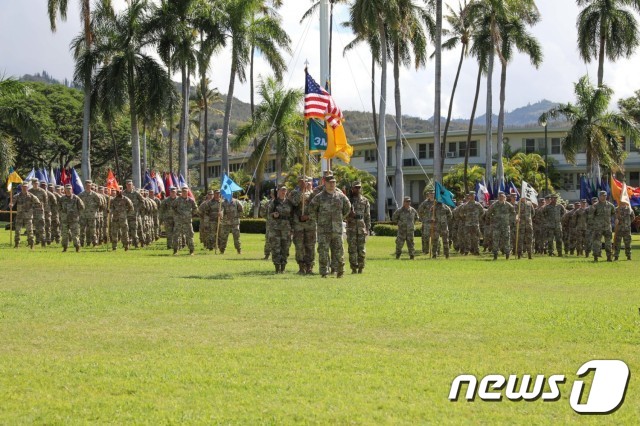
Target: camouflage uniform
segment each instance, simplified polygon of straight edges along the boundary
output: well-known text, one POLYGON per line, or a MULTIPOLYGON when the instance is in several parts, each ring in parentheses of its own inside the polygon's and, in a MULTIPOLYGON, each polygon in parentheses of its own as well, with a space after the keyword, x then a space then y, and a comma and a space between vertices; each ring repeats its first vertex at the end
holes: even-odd
POLYGON ((635 218, 634 210, 627 204, 619 204, 616 210, 616 223, 617 221, 614 243, 615 251, 614 255, 616 261, 618 259, 621 246, 621 241, 624 241, 627 260, 631 260, 631 224, 635 218))
POLYGON ((164 224, 167 241, 167 248, 170 249, 173 247, 173 243, 175 223, 174 218, 172 206, 177 198, 166 197, 162 202, 160 207, 160 211, 159 215, 161 220, 164 224))
POLYGON ((173 246, 174 254, 177 254, 177 252, 180 247, 180 236, 183 236, 191 254, 193 254, 195 249, 193 240, 194 234, 192 223, 192 219, 198 212, 198 207, 193 199, 186 197, 178 197, 172 205, 175 224, 173 246))
POLYGON ((612 232, 611 221, 615 214, 615 207, 609 201, 599 201, 593 206, 592 248, 593 255, 595 262, 601 255, 601 240, 604 236, 605 249, 607 256, 607 260, 611 262, 611 248, 612 232))
POLYGON ((492 232, 491 219, 488 214, 488 207, 484 212, 483 221, 484 225, 483 232, 483 251, 492 250, 493 245, 492 240, 492 232))
POLYGON ((267 212, 269 205, 274 199, 270 199, 268 200, 263 200, 260 207, 259 211, 260 217, 265 218, 265 232, 264 255, 264 260, 268 259, 271 253, 270 243, 269 240, 269 236, 271 221, 268 216, 267 212))
POLYGON ((95 246, 97 243, 96 229, 97 217, 97 213, 102 205, 102 199, 97 193, 89 190, 85 190, 77 196, 83 201, 85 207, 80 217, 80 244, 81 246, 93 244, 95 246))
POLYGON ((243 208, 240 202, 236 199, 232 198, 230 202, 225 199, 222 203, 223 215, 220 230, 220 252, 223 253, 226 249, 229 233, 233 234, 234 246, 238 253, 241 254, 241 246, 239 224, 240 226, 240 218, 243 213, 243 208))
POLYGON ((532 253, 534 250, 534 234, 533 221, 536 216, 536 210, 531 202, 525 198, 521 198, 518 204, 517 211, 518 220, 516 221, 518 239, 517 255, 519 259, 526 250, 529 259, 532 259, 532 253))
POLYGON ((419 206, 417 211, 418 211, 422 227, 421 228, 421 233, 422 253, 427 254, 430 248, 429 245, 429 241, 431 236, 431 232, 433 220, 433 208, 435 204, 435 200, 425 199, 419 206))
POLYGON ((454 215, 451 210, 447 205, 440 203, 436 203, 434 213, 435 213, 434 232, 434 236, 432 240, 432 246, 431 248, 432 258, 436 258, 439 251, 439 243, 441 237, 442 239, 443 247, 443 251, 445 258, 449 259, 449 246, 448 242, 449 232, 448 225, 454 215))
POLYGON ((129 216, 134 212, 134 207, 132 203, 128 198, 121 195, 118 195, 110 201, 110 218, 111 222, 110 233, 113 251, 117 248, 117 244, 119 237, 126 252, 129 247, 129 232, 127 218, 129 216))
POLYGON ((479 256, 480 223, 482 221, 484 214, 484 209, 481 203, 474 200, 470 200, 460 207, 461 223, 464 229, 462 245, 463 252, 464 254, 471 253, 479 256))
POLYGON ((404 206, 395 211, 392 216, 392 221, 397 223, 398 228, 396 242, 396 258, 400 257, 403 246, 406 241, 410 258, 413 259, 415 255, 414 244, 414 237, 415 221, 418 220, 418 212, 412 207, 404 208, 404 206))
POLYGON ((55 240, 56 232, 54 229, 57 220, 59 220, 58 215, 58 198, 50 191, 45 187, 41 189, 45 190, 48 196, 48 214, 45 210, 45 227, 46 239, 48 245, 55 240))
POLYGON ((280 273, 284 272, 288 257, 291 244, 291 232, 292 226, 293 206, 289 200, 276 198, 269 203, 267 213, 272 218, 269 237, 273 263, 275 267, 276 273, 280 273))
POLYGON ((15 231, 14 239, 16 248, 19 246, 21 233, 23 227, 26 228, 28 245, 33 248, 34 243, 33 220, 34 211, 42 209, 40 200, 34 195, 28 191, 25 192, 21 192, 13 198, 13 204, 16 208, 15 231))
POLYGON ((546 236, 544 222, 544 206, 541 201, 536 209, 536 214, 533 219, 534 235, 535 253, 540 254, 545 253, 546 241, 546 236))
POLYGON ((511 250, 510 237, 510 227, 512 219, 515 215, 515 210, 512 204, 505 201, 504 203, 498 202, 491 205, 487 213, 491 219, 493 250, 494 260, 497 259, 498 251, 502 251, 508 259, 511 250))
POLYGON ((144 201, 142 195, 134 189, 130 191, 126 190, 122 192, 124 196, 128 198, 132 203, 134 207, 134 212, 130 213, 127 218, 127 221, 129 229, 129 242, 137 248, 139 243, 138 236, 138 228, 140 224, 140 216, 144 201))
POLYGON ((35 235, 35 243, 40 244, 45 248, 47 240, 46 237, 45 223, 46 211, 48 211, 48 202, 49 198, 47 192, 37 186, 38 179, 32 179, 33 187, 28 191, 38 198, 43 208, 34 210, 33 219, 33 223, 35 235))
POLYGON ((553 240, 555 239, 558 256, 562 258, 562 246, 563 236, 561 220, 566 211, 564 207, 559 204, 550 204, 545 205, 543 211, 545 232, 547 244, 546 249, 549 256, 554 256, 553 240))
POLYGON ((368 200, 360 194, 356 197, 352 196, 350 200, 351 206, 351 210, 346 219, 346 229, 348 249, 350 266, 353 273, 362 273, 365 266, 366 252, 365 244, 367 236, 371 227, 370 204, 368 200))
POLYGON ((315 249, 317 238, 317 224, 310 214, 309 207, 310 203, 314 196, 313 191, 309 190, 301 190, 298 186, 287 195, 289 200, 294 209, 293 214, 293 243, 295 247, 295 253, 296 261, 299 267, 299 273, 311 273, 314 267, 315 255, 315 249), (304 200, 304 211, 302 210, 303 198, 304 200))
POLYGON ((463 247, 461 246, 461 242, 464 231, 464 227, 462 226, 461 211, 461 206, 457 205, 452 211, 452 217, 450 223, 449 236, 449 240, 451 241, 454 248, 456 250, 460 253, 463 253, 463 247))
POLYGON ((203 202, 199 208, 200 217, 207 222, 206 230, 201 229, 202 238, 204 247, 209 250, 213 250, 219 248, 219 243, 216 238, 216 234, 218 233, 219 229, 218 225, 219 221, 219 213, 222 209, 220 200, 211 199, 203 202))
POLYGON ((586 208, 586 221, 585 244, 585 257, 588 258, 591 252, 593 243, 593 236, 594 216, 595 206, 597 203, 597 198, 592 199, 592 204, 586 208))
POLYGON ((580 256, 583 254, 586 249, 587 243, 586 238, 587 216, 587 211, 588 207, 584 208, 575 209, 575 247, 577 252, 576 254, 580 256))
POLYGON ((573 229, 572 224, 574 211, 572 205, 567 205, 565 212, 561 219, 561 223, 563 232, 563 238, 564 254, 567 255, 574 250, 573 246, 572 235, 573 229))
POLYGON ((53 190, 49 190, 50 195, 52 195, 55 200, 55 204, 52 210, 51 231, 51 241, 54 241, 58 243, 60 242, 60 222, 59 203, 62 196, 53 190))
POLYGON ((106 215, 105 214, 107 207, 107 200, 103 194, 99 192, 94 191, 100 200, 98 208, 96 212, 96 232, 95 230, 97 244, 101 244, 104 240, 104 236, 103 234, 105 219, 106 215))
POLYGON ((325 190, 314 196, 310 203, 309 208, 310 215, 317 224, 317 236, 319 264, 320 274, 325 278, 329 272, 329 267, 341 277, 344 273, 344 255, 342 235, 343 218, 348 214, 351 209, 350 203, 346 195, 336 188, 334 192, 330 193, 325 190))
POLYGON ((79 234, 80 230, 79 225, 79 219, 82 212, 85 208, 83 201, 77 196, 73 194, 67 195, 65 194, 60 201, 61 239, 61 243, 63 247, 63 251, 67 251, 69 237, 70 237, 77 252, 80 247, 79 234))

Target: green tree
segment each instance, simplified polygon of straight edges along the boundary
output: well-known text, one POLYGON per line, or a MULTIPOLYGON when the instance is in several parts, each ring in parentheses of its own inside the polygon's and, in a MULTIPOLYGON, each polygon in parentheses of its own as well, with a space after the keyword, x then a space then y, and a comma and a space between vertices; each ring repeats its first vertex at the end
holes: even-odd
POLYGON ((547 122, 551 119, 563 117, 572 124, 566 135, 561 142, 561 149, 566 160, 572 164, 576 164, 576 154, 586 150, 586 173, 594 177, 600 176, 600 164, 610 169, 620 167, 625 154, 625 146, 624 137, 627 136, 636 141, 640 135, 640 129, 637 122, 631 117, 623 113, 607 111, 613 92, 607 85, 596 87, 589 81, 588 76, 584 76, 575 84, 576 104, 561 104, 542 114, 538 122, 547 122))
POLYGON ((485 171, 483 167, 475 165, 466 170, 467 178, 465 179, 465 169, 464 164, 460 163, 450 168, 448 173, 443 178, 443 185, 448 189, 455 194, 458 199, 462 199, 464 195, 468 191, 465 185, 465 181, 467 179, 471 181, 482 181, 485 173, 485 171))
MULTIPOLYGON (((620 99, 618 102, 618 107, 622 113, 633 118, 636 122, 640 122, 640 90, 634 91, 634 96, 627 98, 620 99)), ((633 141, 637 144, 639 141, 633 141)))
POLYGON ((611 61, 615 61, 621 57, 631 57, 639 43, 638 25, 632 10, 640 11, 640 1, 636 0, 577 0, 578 6, 585 6, 580 12, 577 19, 578 47, 581 58, 587 63, 597 58, 598 62, 598 76, 597 83, 599 87, 603 84, 604 64, 605 57, 611 61))
POLYGON ((278 183, 283 169, 291 166, 304 155, 303 140, 304 121, 299 111, 299 107, 304 95, 300 90, 285 90, 279 82, 272 78, 260 81, 258 91, 263 101, 257 106, 252 122, 239 128, 234 142, 234 146, 245 146, 256 137, 257 143, 246 165, 255 171, 256 181, 255 195, 256 199, 254 205, 256 209, 253 214, 257 217, 260 198, 261 181, 270 152, 274 151, 276 156, 276 186, 278 183))

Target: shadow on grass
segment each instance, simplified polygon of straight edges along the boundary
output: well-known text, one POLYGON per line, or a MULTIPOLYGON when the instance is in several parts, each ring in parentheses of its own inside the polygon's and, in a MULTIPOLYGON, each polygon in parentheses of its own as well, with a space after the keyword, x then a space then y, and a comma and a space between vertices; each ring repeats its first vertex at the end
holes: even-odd
POLYGON ((220 274, 216 275, 194 275, 184 276, 180 278, 189 279, 210 280, 231 280, 234 278, 233 275, 229 274, 220 274))

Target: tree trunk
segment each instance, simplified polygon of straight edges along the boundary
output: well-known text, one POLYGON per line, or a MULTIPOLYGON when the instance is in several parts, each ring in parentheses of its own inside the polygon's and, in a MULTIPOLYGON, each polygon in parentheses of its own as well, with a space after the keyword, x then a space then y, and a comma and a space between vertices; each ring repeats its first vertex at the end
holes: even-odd
POLYGON ((472 136, 473 126, 480 91, 482 72, 482 68, 479 64, 476 86, 473 105, 470 118, 465 152, 464 169, 464 177, 465 193, 468 193, 469 189, 468 183, 468 165, 470 153, 470 144, 472 136))
POLYGON ((486 183, 491 185, 492 181, 492 107, 492 79, 494 60, 494 53, 492 49, 488 57, 487 79, 486 92, 486 130, 485 175, 486 183))
POLYGON ((372 77, 371 82, 371 96, 372 110, 373 124, 374 138, 377 145, 378 137, 378 129, 376 109, 375 102, 375 59, 372 53, 372 58, 371 73, 372 77))
POLYGON ((204 107, 204 155, 203 168, 204 166, 203 175, 203 182, 205 190, 209 189, 207 180, 208 176, 208 143, 209 137, 208 114, 208 88, 206 82, 206 75, 203 73, 202 80, 203 101, 204 107))
POLYGON ((378 123, 377 164, 377 217, 378 221, 384 221, 386 216, 386 188, 387 184, 386 173, 386 161, 387 156, 386 141, 385 117, 386 111, 386 91, 387 69, 387 58, 385 45, 387 45, 386 31, 384 27, 384 23, 379 16, 377 20, 377 25, 382 47, 381 50, 381 82, 379 115, 380 119, 378 123))
POLYGON ((146 122, 143 122, 143 139, 142 152, 142 156, 141 171, 145 171, 148 169, 147 154, 147 139, 146 126, 146 122))
POLYGON ((442 151, 443 147, 441 143, 440 127, 441 109, 441 61, 442 45, 441 41, 442 35, 442 0, 436 0, 436 37, 434 42, 435 46, 435 90, 434 113, 434 179, 438 182, 442 183, 443 173, 442 151))
POLYGON ((132 177, 135 188, 140 188, 142 180, 140 164, 140 149, 137 117, 135 100, 134 74, 133 63, 129 63, 129 74, 128 78, 129 82, 129 107, 130 111, 131 133, 132 159, 132 177))
POLYGON ((507 65, 506 61, 501 61, 501 68, 500 91, 499 100, 500 102, 498 119, 497 138, 497 162, 496 177, 498 181, 498 189, 505 182, 504 171, 502 159, 504 149, 503 145, 504 115, 504 107, 506 91, 506 81, 507 65))
POLYGON ((604 61, 605 57, 605 45, 606 43, 604 29, 604 24, 601 24, 601 28, 599 48, 598 65, 598 76, 597 74, 598 82, 597 81, 598 87, 601 87, 603 83, 604 61))
MULTIPOLYGON (((443 147, 446 147, 448 130, 449 128, 451 119, 453 102, 463 62, 464 58, 465 50, 465 45, 462 45, 461 53, 459 62, 455 78, 448 108, 448 112, 445 124, 442 143, 443 147)), ((444 168, 444 154, 442 160, 442 168, 444 168)), ((465 193, 466 191, 466 182, 465 184, 465 193)))
POLYGON ((401 103, 401 99, 399 83, 400 64, 399 49, 399 43, 397 40, 394 44, 394 74, 395 104, 396 126, 396 144, 395 151, 396 155, 394 180, 396 208, 399 208, 402 204, 404 197, 403 157, 402 126, 401 103))
POLYGON ((232 58, 230 80, 225 109, 225 114, 223 122, 221 167, 223 173, 228 173, 229 169, 229 135, 230 119, 235 81, 237 66, 237 62, 236 58, 232 58))
POLYGON ((181 126, 180 153, 179 158, 180 156, 180 173, 184 178, 188 186, 189 183, 187 170, 188 168, 187 163, 188 159, 187 154, 187 146, 189 127, 189 95, 190 89, 189 87, 190 83, 189 74, 186 65, 182 65, 182 82, 183 86, 182 91, 183 101, 182 108, 181 121, 182 125, 181 126))
POLYGON ((84 86, 83 123, 82 155, 81 160, 81 169, 84 180, 91 179, 90 147, 90 140, 91 136, 90 132, 91 86, 91 81, 90 76, 85 80, 84 86))

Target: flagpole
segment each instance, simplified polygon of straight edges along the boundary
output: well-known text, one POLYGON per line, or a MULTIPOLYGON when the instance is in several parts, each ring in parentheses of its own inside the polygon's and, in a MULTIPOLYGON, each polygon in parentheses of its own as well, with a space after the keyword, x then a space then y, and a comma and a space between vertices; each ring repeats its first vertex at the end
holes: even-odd
POLYGON ((518 204, 518 218, 516 228, 516 232, 515 251, 515 255, 519 257, 518 251, 519 235, 520 226, 521 220, 520 216, 521 210, 521 206, 523 198, 522 195, 518 204))
POLYGON ((304 184, 302 190, 302 215, 304 215, 305 208, 306 176, 307 157, 308 137, 308 123, 309 125, 308 119, 304 119, 304 136, 303 159, 303 168, 302 175, 303 173, 304 184))
POLYGON ((9 210, 10 220, 10 226, 9 231, 10 229, 9 236, 9 247, 11 247, 12 233, 12 228, 13 222, 12 218, 13 206, 13 184, 12 187, 9 191, 10 193, 10 206, 9 210))

